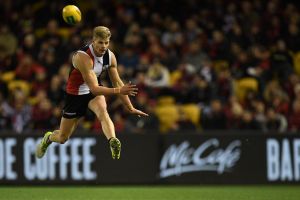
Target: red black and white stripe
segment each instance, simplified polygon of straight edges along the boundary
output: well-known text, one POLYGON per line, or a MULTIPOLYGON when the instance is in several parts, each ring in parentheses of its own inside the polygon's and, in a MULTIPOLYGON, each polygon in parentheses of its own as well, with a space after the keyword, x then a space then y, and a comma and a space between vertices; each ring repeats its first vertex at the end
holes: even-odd
MULTIPOLYGON (((90 90, 84 80, 79 70, 73 65, 69 74, 69 76, 66 87, 66 91, 68 94, 77 95, 82 95, 90 93, 90 90)), ((93 69, 99 81, 100 74, 111 65, 111 54, 109 48, 102 57, 97 57, 94 52, 92 45, 93 44, 89 44, 76 52, 82 52, 86 54, 92 59, 93 63, 93 69)))

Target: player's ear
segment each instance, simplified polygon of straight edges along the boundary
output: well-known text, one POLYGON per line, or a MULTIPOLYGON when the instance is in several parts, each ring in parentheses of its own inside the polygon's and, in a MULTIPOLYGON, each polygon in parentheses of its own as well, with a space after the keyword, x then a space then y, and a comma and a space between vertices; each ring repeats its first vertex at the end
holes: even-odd
POLYGON ((96 39, 95 37, 92 37, 92 43, 95 43, 96 39))

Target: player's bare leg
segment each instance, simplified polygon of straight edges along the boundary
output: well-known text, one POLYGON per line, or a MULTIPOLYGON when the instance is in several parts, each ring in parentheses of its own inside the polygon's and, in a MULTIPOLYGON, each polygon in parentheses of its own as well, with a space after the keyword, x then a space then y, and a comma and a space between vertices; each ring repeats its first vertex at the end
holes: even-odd
POLYGON ((36 157, 38 158, 42 158, 46 152, 47 149, 49 145, 53 142, 63 144, 67 141, 74 131, 77 126, 78 122, 78 119, 74 118, 75 119, 67 119, 63 117, 62 117, 60 125, 60 129, 55 131, 51 132, 50 131, 46 133, 41 141, 38 145, 36 149, 36 157))
POLYGON ((54 142, 58 143, 63 144, 68 140, 76 128, 78 124, 79 118, 69 119, 62 117, 60 125, 60 129, 58 130, 53 131, 53 132, 49 137, 50 142, 54 142))
POLYGON ((88 105, 89 109, 93 111, 97 117, 101 124, 104 133, 106 137, 109 141, 109 143, 113 159, 118 159, 120 158, 121 148, 121 143, 116 137, 114 125, 107 111, 107 105, 105 99, 105 97, 101 95, 96 97, 92 100, 90 101, 88 105))

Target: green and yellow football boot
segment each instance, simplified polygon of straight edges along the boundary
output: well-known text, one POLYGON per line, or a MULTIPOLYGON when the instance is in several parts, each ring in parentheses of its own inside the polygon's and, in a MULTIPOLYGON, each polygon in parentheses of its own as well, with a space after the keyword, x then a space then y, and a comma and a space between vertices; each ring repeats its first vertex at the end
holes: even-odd
POLYGON ((121 141, 120 143, 119 139, 115 138, 111 138, 109 141, 110 149, 112 154, 112 158, 114 159, 118 159, 120 158, 121 148, 121 141))
POLYGON ((36 153, 35 153, 37 158, 42 158, 46 152, 46 151, 48 147, 52 142, 49 142, 48 140, 49 136, 53 133, 51 132, 46 132, 43 138, 39 144, 38 144, 36 149, 36 153))

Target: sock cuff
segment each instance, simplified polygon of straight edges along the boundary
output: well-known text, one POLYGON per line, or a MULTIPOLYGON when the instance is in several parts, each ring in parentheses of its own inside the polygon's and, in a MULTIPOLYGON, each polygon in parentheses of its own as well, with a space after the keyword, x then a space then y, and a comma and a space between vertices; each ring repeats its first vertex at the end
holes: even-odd
POLYGON ((47 137, 46 143, 51 144, 52 142, 50 139, 50 137, 53 132, 47 137))
POLYGON ((111 139, 115 138, 117 137, 112 137, 108 139, 108 143, 110 143, 111 139))

